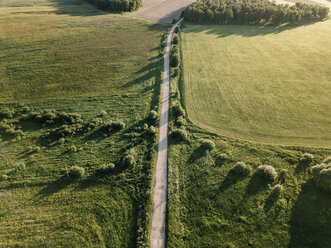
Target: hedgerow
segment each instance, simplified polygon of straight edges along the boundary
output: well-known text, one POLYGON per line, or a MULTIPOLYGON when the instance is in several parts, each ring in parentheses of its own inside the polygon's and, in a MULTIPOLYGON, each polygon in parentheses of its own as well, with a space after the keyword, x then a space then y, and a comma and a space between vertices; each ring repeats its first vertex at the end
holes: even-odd
POLYGON ((183 13, 185 20, 190 22, 201 23, 226 24, 271 24, 275 25, 286 24, 300 24, 308 21, 317 20, 323 20, 329 17, 329 8, 317 5, 298 3, 292 6, 279 4, 266 0, 198 0, 187 8, 183 13))
POLYGON ((324 160, 322 164, 317 165, 313 167, 312 166, 312 171, 313 177, 316 187, 326 192, 331 193, 331 160, 329 156, 328 158, 324 160))

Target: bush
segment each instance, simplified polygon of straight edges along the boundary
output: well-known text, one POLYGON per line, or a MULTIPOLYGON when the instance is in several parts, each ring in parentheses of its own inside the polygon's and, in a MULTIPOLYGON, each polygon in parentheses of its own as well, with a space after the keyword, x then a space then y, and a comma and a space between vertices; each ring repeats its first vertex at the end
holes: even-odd
POLYGON ((174 45, 173 44, 171 52, 171 56, 179 56, 179 47, 174 45))
POLYGON ((177 126, 181 127, 185 125, 185 119, 181 116, 177 118, 175 122, 176 126, 177 126))
POLYGON ((203 141, 202 142, 201 147, 206 150, 209 150, 210 151, 214 149, 215 147, 215 143, 213 141, 209 140, 205 140, 203 141))
POLYGON ((0 122, 0 133, 2 133, 9 136, 17 137, 24 136, 24 132, 22 130, 18 129, 16 129, 16 126, 12 123, 11 123, 7 120, 5 119, 0 122))
POLYGON ((323 160, 328 163, 323 163, 312 167, 312 171, 313 177, 316 187, 320 189, 329 193, 331 193, 331 162, 329 158, 323 160))
POLYGON ((266 180, 274 181, 277 177, 278 175, 276 171, 273 166, 267 165, 262 165, 258 166, 256 173, 260 176, 264 178, 266 180))
POLYGON ((70 152, 77 152, 78 150, 76 146, 74 145, 72 145, 69 149, 70 152))
POLYGON ((156 128, 155 127, 151 125, 148 129, 147 132, 148 135, 155 135, 156 133, 156 128))
POLYGON ((178 25, 175 29, 175 33, 179 33, 180 31, 180 27, 178 25))
POLYGON ((99 115, 99 117, 106 117, 107 116, 107 112, 105 111, 101 111, 99 115))
POLYGON ((6 109, 2 109, 0 112, 0 117, 8 118, 12 118, 15 114, 16 113, 14 109, 10 108, 4 108, 6 109))
POLYGON ((321 189, 321 190, 325 191, 329 193, 331 193, 331 166, 330 166, 320 170, 320 171, 314 179, 316 184, 316 187, 321 189))
POLYGON ((313 155, 309 153, 305 153, 305 155, 304 153, 300 159, 300 162, 304 163, 309 164, 313 161, 314 157, 313 155))
POLYGON ((285 178, 288 172, 288 170, 286 169, 282 169, 279 174, 280 179, 281 178, 285 178))
POLYGON ((16 171, 21 171, 26 169, 26 165, 23 161, 19 161, 21 162, 18 162, 14 164, 15 170, 16 171))
POLYGON ((329 165, 327 164, 331 164, 331 156, 328 157, 323 160, 323 163, 329 165))
POLYGON ((171 137, 172 137, 179 140, 186 140, 188 136, 186 131, 182 129, 173 129, 171 133, 171 137))
POLYGON ((0 181, 4 181, 8 179, 8 176, 5 174, 0 174, 0 181))
POLYGON ((172 56, 171 57, 170 63, 171 67, 175 67, 174 68, 178 66, 180 61, 179 56, 176 54, 175 54, 172 56))
POLYGON ((125 123, 121 121, 115 121, 113 122, 112 122, 110 126, 112 128, 110 129, 116 130, 120 130, 124 128, 125 128, 125 123))
POLYGON ((158 113, 156 111, 152 110, 149 112, 148 119, 151 124, 156 124, 158 119, 158 113))
POLYGON ((280 194, 283 190, 283 186, 280 184, 278 184, 274 186, 273 191, 272 193, 277 196, 281 195, 280 194))
POLYGON ((69 172, 69 176, 73 178, 81 178, 85 173, 85 169, 81 167, 77 166, 72 166, 71 168, 70 166, 69 172))
POLYGON ((177 118, 180 116, 185 116, 185 110, 179 105, 176 105, 172 106, 172 112, 176 119, 177 118))
POLYGON ((103 173, 108 173, 114 170, 115 166, 115 164, 111 163, 107 164, 103 164, 98 170, 98 172, 103 173))
POLYGON ((247 175, 249 174, 251 169, 249 165, 247 165, 243 162, 238 162, 231 168, 230 172, 234 173, 235 174, 240 175, 242 176, 247 175))
POLYGON ((122 160, 122 164, 125 166, 134 166, 136 163, 135 157, 131 154, 128 154, 124 156, 122 160))
POLYGON ((112 121, 107 123, 106 124, 105 122, 101 128, 101 130, 107 131, 109 132, 118 131, 124 128, 125 127, 125 123, 121 121, 112 121))
POLYGON ((320 171, 328 167, 328 165, 323 163, 322 164, 318 164, 318 165, 312 167, 312 173, 314 178, 317 178, 320 173, 320 171))
POLYGON ((173 37, 172 44, 177 45, 179 42, 179 37, 176 35, 173 37))
POLYGON ((63 138, 61 138, 58 140, 58 144, 62 144, 61 145, 65 143, 65 138, 61 137, 63 138))

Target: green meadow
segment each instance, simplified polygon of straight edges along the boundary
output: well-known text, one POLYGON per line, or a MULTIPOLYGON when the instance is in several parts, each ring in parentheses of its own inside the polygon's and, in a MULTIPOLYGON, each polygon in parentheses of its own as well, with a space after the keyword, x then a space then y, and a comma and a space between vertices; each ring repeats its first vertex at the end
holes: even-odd
MULTIPOLYGON (((330 94, 327 90, 331 83, 329 31, 330 21, 306 26, 289 28, 278 28, 255 26, 212 26, 183 24, 180 35, 180 55, 179 77, 174 70, 171 82, 171 103, 168 178, 168 221, 167 246, 172 248, 187 247, 263 248, 268 247, 306 248, 311 247, 328 248, 331 241, 328 231, 331 227, 331 203, 330 194, 317 188, 311 168, 331 155, 329 131, 330 127, 330 94), (259 168, 269 164, 273 170, 271 180, 261 174, 259 168), (247 166, 246 173, 238 168, 238 164, 247 166), (307 161, 302 159, 306 152, 311 159, 307 161), (179 111, 179 104, 184 110, 179 111), (203 147, 207 143, 210 148, 203 147)), ((177 54, 178 47, 173 46, 173 51, 177 54)))
POLYGON ((158 111, 159 99, 159 85, 161 81, 162 59, 160 46, 166 27, 122 15, 102 12, 81 1, 50 1, 46 0, 28 1, 15 0, 0 2, 0 136, 0 247, 133 247, 147 243, 151 197, 150 191, 155 155, 156 136, 153 122, 146 119, 150 110, 158 111), (80 166, 86 173, 80 178, 74 178, 70 173, 71 166, 80 166), (103 171, 101 166, 115 164, 115 168, 103 171))
POLYGON ((326 21, 303 26, 277 27, 268 26, 212 25, 186 25, 182 32, 183 66, 184 70, 185 102, 189 119, 194 123, 210 131, 226 136, 270 144, 299 145, 321 147, 330 147, 331 141, 330 117, 331 95, 329 89, 331 85, 331 35, 329 31, 331 27, 331 21, 326 21))

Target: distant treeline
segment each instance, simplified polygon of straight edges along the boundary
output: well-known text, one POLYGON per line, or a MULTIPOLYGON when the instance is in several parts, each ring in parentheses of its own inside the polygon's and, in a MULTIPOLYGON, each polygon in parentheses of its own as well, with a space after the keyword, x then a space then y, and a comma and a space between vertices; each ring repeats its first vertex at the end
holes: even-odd
POLYGON ((108 11, 123 12, 125 12, 130 11, 130 12, 134 11, 138 9, 142 6, 142 0, 85 0, 89 3, 93 5, 94 5, 100 9, 108 11))
POLYGON ((317 5, 314 5, 298 3, 292 6, 280 4, 266 0, 198 0, 198 1, 189 6, 182 14, 186 21, 198 23, 227 24, 259 24, 257 23, 278 25, 287 23, 290 24, 300 24, 309 21, 326 19, 329 15, 329 8, 317 5))

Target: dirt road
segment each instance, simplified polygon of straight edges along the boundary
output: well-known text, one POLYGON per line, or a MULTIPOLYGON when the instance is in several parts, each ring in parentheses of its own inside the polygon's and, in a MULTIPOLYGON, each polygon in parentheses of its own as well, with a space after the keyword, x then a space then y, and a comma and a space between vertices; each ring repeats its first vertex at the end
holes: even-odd
MULTIPOLYGON (((132 16, 157 22, 162 23, 171 23, 174 18, 178 18, 183 10, 188 7, 191 3, 195 2, 195 0, 166 0, 162 1, 158 0, 154 0, 155 2, 154 4, 152 0, 146 0, 146 2, 147 6, 142 8, 142 9, 132 14, 132 16)), ((145 2, 142 3, 145 5, 145 2)))
POLYGON ((161 88, 162 95, 161 104, 160 127, 160 132, 159 136, 157 160, 155 172, 154 185, 153 207, 152 218, 152 223, 150 239, 150 248, 165 248, 165 231, 166 218, 167 196, 167 181, 168 177, 167 175, 168 137, 168 120, 169 108, 170 74, 169 61, 171 44, 173 33, 176 27, 182 20, 181 20, 173 26, 168 36, 165 56, 164 57, 164 67, 163 82, 161 88))

